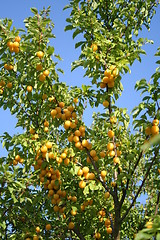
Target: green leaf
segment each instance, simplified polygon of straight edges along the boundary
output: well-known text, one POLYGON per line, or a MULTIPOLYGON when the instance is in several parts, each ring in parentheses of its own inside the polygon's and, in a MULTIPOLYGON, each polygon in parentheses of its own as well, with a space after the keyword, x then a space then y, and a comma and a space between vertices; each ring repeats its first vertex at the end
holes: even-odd
POLYGON ((73 39, 79 34, 81 33, 81 30, 77 28, 74 32, 73 35, 73 39))
POLYGON ((88 195, 89 193, 89 186, 87 185, 84 189, 83 191, 84 195, 88 195))
POLYGON ((39 11, 35 8, 34 7, 30 8, 30 9, 32 13, 37 14, 38 12, 39 11))
POLYGON ((62 72, 60 73, 64 74, 64 71, 62 69, 58 68, 57 71, 62 72))
POLYGON ((64 29, 64 31, 73 30, 75 28, 71 25, 67 25, 64 29))
POLYGON ((51 55, 54 53, 54 47, 48 46, 47 52, 50 56, 51 55))
POLYGON ((62 9, 65 10, 67 9, 70 8, 70 5, 67 5, 62 9))
POLYGON ((158 233, 156 237, 156 240, 160 240, 160 233, 158 233))
POLYGON ((77 48, 86 42, 82 41, 79 41, 81 42, 77 42, 75 45, 75 48, 77 48))
POLYGON ((143 233, 142 231, 140 232, 136 235, 135 240, 146 240, 151 239, 151 236, 149 234, 145 233, 143 233))

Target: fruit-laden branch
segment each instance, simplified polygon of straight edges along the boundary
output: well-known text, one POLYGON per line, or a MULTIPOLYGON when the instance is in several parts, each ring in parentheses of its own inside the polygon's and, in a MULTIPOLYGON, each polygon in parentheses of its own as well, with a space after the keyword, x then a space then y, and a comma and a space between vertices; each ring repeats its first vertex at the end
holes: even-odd
POLYGON ((103 180, 100 174, 99 170, 96 165, 93 159, 90 154, 88 149, 86 149, 88 155, 94 168, 98 175, 98 178, 99 180, 107 191, 111 194, 114 199, 115 197, 115 193, 109 188, 108 188, 106 184, 103 180))
POLYGON ((157 198, 155 211, 155 215, 157 215, 158 211, 159 204, 160 198, 160 190, 157 195, 157 198))
POLYGON ((158 147, 157 150, 156 149, 154 157, 149 166, 147 171, 141 184, 131 204, 124 214, 120 220, 121 222, 122 223, 125 218, 126 217, 133 206, 138 196, 142 189, 142 187, 143 187, 148 176, 152 167, 157 156, 159 151, 158 147))
MULTIPOLYGON (((126 195, 129 185, 130 179, 132 178, 128 177, 130 178, 127 178, 126 188, 123 190, 123 194, 121 199, 120 201, 120 205, 121 207, 125 199, 126 195)), ((129 175, 132 176, 133 176, 134 173, 138 165, 143 154, 143 151, 141 151, 139 156, 137 160, 133 169, 129 175)))

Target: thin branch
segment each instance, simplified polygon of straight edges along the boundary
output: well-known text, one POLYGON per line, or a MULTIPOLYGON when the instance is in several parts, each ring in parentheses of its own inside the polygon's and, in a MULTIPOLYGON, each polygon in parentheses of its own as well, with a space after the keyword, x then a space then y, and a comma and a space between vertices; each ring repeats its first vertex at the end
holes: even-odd
POLYGON ((83 237, 82 233, 80 233, 79 227, 74 227, 73 232, 74 230, 74 233, 78 236, 80 240, 85 240, 84 235, 83 237))
MULTIPOLYGON (((125 199, 127 191, 129 186, 130 178, 127 178, 126 188, 124 189, 122 197, 120 201, 120 205, 121 207, 125 199)), ((139 156, 132 171, 131 171, 130 175, 131 177, 134 173, 138 165, 143 154, 143 151, 141 151, 139 156)))
POLYGON ((156 206, 155 211, 155 215, 157 215, 158 211, 159 204, 160 198, 160 192, 159 190, 157 197, 156 206))
POLYGON ((158 153, 158 148, 155 152, 155 153, 154 157, 149 166, 149 168, 148 168, 143 180, 134 198, 131 204, 124 214, 121 219, 121 223, 123 221, 128 214, 131 209, 133 206, 137 198, 143 187, 148 176, 153 165, 158 153))

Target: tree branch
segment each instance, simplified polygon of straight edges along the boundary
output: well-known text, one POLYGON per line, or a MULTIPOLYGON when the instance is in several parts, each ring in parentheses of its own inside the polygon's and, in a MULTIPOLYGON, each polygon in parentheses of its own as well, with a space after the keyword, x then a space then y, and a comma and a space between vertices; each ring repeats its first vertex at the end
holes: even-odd
POLYGON ((158 211, 159 204, 160 198, 160 192, 159 190, 157 197, 156 206, 155 211, 155 215, 157 215, 158 211))
POLYGON ((96 165, 93 159, 90 154, 88 149, 86 149, 88 155, 94 168, 98 175, 98 178, 99 180, 107 191, 113 196, 114 199, 115 197, 115 193, 109 188, 107 186, 103 180, 100 174, 99 170, 96 165))
POLYGON ((74 232, 77 236, 78 236, 80 240, 85 240, 84 236, 80 233, 79 228, 79 227, 76 228, 75 226, 73 230, 74 232))
POLYGON ((148 176, 153 165, 158 153, 158 148, 155 152, 154 158, 153 159, 150 164, 149 168, 148 168, 143 180, 140 186, 139 187, 139 188, 131 204, 124 214, 121 219, 121 223, 123 221, 128 214, 131 209, 133 206, 137 198, 143 187, 148 176))
MULTIPOLYGON (((120 201, 120 205, 121 207, 125 199, 127 191, 129 186, 130 178, 127 178, 126 188, 124 189, 122 197, 120 201)), ((130 176, 132 176, 134 174, 135 170, 137 167, 143 154, 143 151, 141 151, 139 156, 132 171, 131 170, 130 176)))

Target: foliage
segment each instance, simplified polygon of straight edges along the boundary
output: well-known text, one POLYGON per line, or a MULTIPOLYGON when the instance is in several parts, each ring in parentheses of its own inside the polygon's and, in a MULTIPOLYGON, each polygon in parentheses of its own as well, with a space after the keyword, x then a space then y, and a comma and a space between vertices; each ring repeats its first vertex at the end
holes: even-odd
MULTIPOLYGON (((57 60, 62 60, 50 44, 50 39, 55 37, 53 33, 54 25, 49 17, 50 8, 44 9, 39 13, 36 8, 31 8, 32 15, 24 20, 26 29, 17 29, 12 26, 12 20, 4 19, 0 21, 0 105, 4 110, 8 109, 17 119, 17 127, 21 127, 21 133, 11 136, 6 132, 0 137, 8 153, 6 157, 0 158, 0 217, 0 239, 87 239, 133 239, 138 231, 144 228, 146 221, 152 222, 150 227, 141 231, 136 235, 136 239, 149 239, 153 236, 159 238, 159 215, 159 191, 160 185, 159 176, 160 172, 159 159, 159 123, 160 113, 159 109, 160 89, 159 85, 160 73, 158 66, 149 83, 144 79, 138 81, 135 86, 135 91, 141 91, 144 96, 141 103, 132 110, 134 130, 129 128, 130 118, 125 108, 117 108, 116 102, 123 90, 121 79, 137 58, 141 62, 141 54, 146 54, 142 48, 145 43, 153 41, 137 37, 143 26, 148 29, 158 3, 152 0, 140 1, 69 0, 70 4, 64 8, 71 10, 65 30, 73 30, 73 39, 79 35, 80 39, 74 47, 81 47, 80 57, 72 65, 72 71, 79 66, 83 66, 85 73, 92 81, 87 85, 70 87, 60 81, 58 72, 64 73, 58 66, 57 60), (93 122, 91 126, 86 126, 83 119, 83 113, 88 103, 91 107, 104 105, 104 112, 93 113, 93 122), (138 197, 143 194, 147 202, 143 204, 139 202, 138 197)), ((160 56, 160 48, 155 55, 160 56)))

